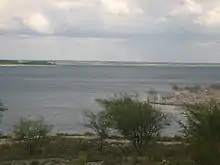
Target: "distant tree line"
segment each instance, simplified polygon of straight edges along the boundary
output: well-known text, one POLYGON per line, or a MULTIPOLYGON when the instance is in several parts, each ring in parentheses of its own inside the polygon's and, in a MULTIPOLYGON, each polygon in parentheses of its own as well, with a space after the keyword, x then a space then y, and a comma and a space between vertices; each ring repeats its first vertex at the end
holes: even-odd
POLYGON ((55 62, 49 61, 26 61, 12 60, 0 60, 0 65, 55 65, 55 62))

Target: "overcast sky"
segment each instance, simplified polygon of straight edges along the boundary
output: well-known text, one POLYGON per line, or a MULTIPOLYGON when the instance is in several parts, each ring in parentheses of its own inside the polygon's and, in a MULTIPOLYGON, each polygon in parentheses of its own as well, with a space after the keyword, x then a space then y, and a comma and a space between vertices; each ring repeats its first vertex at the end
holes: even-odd
POLYGON ((39 60, 43 59, 58 60, 118 60, 183 62, 220 62, 220 0, 0 0, 0 59, 34 59, 39 60))

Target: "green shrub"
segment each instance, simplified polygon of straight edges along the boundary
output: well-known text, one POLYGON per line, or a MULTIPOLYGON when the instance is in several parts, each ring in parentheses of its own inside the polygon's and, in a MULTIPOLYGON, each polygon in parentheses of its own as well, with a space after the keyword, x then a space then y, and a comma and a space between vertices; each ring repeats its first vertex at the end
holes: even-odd
POLYGON ((107 117, 107 114, 103 111, 96 113, 91 112, 87 111, 85 114, 86 120, 84 124, 87 128, 89 128, 95 132, 95 133, 98 137, 98 141, 97 146, 98 144, 98 149, 101 150, 103 149, 103 144, 104 146, 105 141, 109 135, 110 127, 110 123, 107 117))
POLYGON ((21 118, 19 122, 14 126, 13 132, 17 140, 22 141, 25 147, 24 147, 28 152, 31 155, 33 155, 37 153, 41 153, 41 151, 43 147, 44 144, 47 143, 48 134, 50 133, 52 127, 44 122, 44 119, 42 118, 34 120, 25 118, 21 118))
POLYGON ((131 141, 136 152, 140 154, 141 148, 152 140, 152 138, 159 135, 161 130, 168 124, 168 120, 166 116, 158 109, 149 103, 147 102, 142 102, 136 99, 132 99, 125 95, 119 95, 114 98, 110 99, 98 100, 98 101, 108 115, 108 119, 112 122, 110 122, 113 129, 117 131, 120 134, 124 136, 124 138, 131 141))
POLYGON ((204 103, 189 105, 186 106, 186 112, 185 114, 187 119, 186 124, 183 124, 184 132, 190 143, 191 150, 193 159, 198 163, 201 165, 219 165, 220 159, 220 107, 220 103, 217 102, 213 100, 210 101, 206 103, 204 103))

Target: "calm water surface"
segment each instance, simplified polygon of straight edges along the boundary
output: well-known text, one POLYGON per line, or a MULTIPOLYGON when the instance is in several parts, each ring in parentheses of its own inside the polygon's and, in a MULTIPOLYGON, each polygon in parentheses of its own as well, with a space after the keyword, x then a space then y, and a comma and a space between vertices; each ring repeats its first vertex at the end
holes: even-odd
MULTIPOLYGON (((4 115, 4 116, 0 129, 9 133, 14 123, 18 121, 21 116, 43 116, 50 124, 54 125, 54 132, 82 132, 86 130, 82 127, 83 111, 88 109, 96 112, 99 108, 94 101, 95 98, 111 97, 114 93, 125 92, 132 93, 137 92, 142 95, 152 88, 162 91, 169 91, 172 84, 186 85, 199 84, 203 85, 215 83, 220 83, 220 67, 170 67, 154 66, 142 67, 122 66, 124 67, 114 66, 54 66, 36 67, 32 66, 24 67, 20 66, 12 67, 4 67, 0 67, 0 100, 10 109, 4 115)), ((176 121, 181 120, 180 112, 174 109, 174 107, 163 107, 166 112, 171 113, 176 121)), ((164 132, 169 134, 176 133, 178 128, 174 121, 174 124, 164 132)))

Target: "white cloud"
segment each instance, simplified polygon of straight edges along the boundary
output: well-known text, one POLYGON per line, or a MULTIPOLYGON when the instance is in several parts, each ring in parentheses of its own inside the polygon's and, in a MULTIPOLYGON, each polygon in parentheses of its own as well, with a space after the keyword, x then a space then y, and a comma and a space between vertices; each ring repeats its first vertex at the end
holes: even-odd
POLYGON ((136 16, 145 13, 135 2, 135 0, 37 0, 39 1, 31 0, 19 0, 19 2, 12 0, 4 0, 4 6, 1 2, 2 10, 0 7, 0 30, 5 29, 9 30, 14 29, 19 30, 19 26, 10 27, 14 25, 11 23, 14 18, 19 19, 21 23, 33 30, 40 33, 44 33, 61 32, 66 29, 89 29, 90 26, 93 31, 95 28, 98 30, 102 29, 103 30, 114 28, 120 26, 126 27, 128 30, 133 27, 132 21, 136 22, 136 16), (122 16, 124 18, 118 18, 122 16))
POLYGON ((76 8, 89 7, 93 7, 93 6, 98 4, 99 1, 97 0, 60 0, 55 2, 54 1, 54 6, 55 6, 61 9, 72 9, 76 8))
POLYGON ((52 29, 50 28, 50 24, 46 18, 40 13, 35 13, 31 14, 25 21, 24 19, 24 24, 28 26, 32 29, 38 32, 43 33, 52 33, 52 29))
POLYGON ((1 42, 4 43, 9 34, 17 34, 25 36, 25 39, 18 38, 15 43, 10 45, 16 39, 9 39, 4 48, 0 49, 0 56, 11 54, 12 58, 16 54, 25 54, 25 59, 32 55, 31 59, 41 54, 40 58, 57 59, 89 59, 93 60, 98 59, 107 59, 111 60, 118 59, 129 59, 166 60, 170 61, 175 60, 194 59, 198 58, 192 54, 203 54, 204 58, 206 54, 213 54, 213 58, 219 57, 218 53, 219 51, 219 44, 199 45, 191 44, 196 42, 201 43, 220 41, 220 0, 170 0, 166 1, 156 0, 0 0, 0 33, 5 35, 1 42), (126 40, 127 44, 115 42, 108 42, 113 38, 126 40), (97 39, 97 35, 105 39, 98 42, 88 41, 90 37, 97 39), (76 36, 82 40, 78 46, 78 41, 73 41, 76 37, 57 37, 61 35, 66 36, 76 36), (45 34, 43 38, 30 36, 37 33, 45 34), (37 44, 45 49, 35 50, 37 44), (48 34, 55 36, 56 39, 51 39, 48 34), (99 51, 104 48, 104 53, 99 51), (89 50, 84 48, 89 46, 89 50), (71 52, 76 52, 76 56, 71 52), (150 57, 145 59, 145 55, 150 57), (13 47, 17 49, 9 49, 13 47))
POLYGON ((143 14, 144 12, 143 10, 134 3, 134 1, 124 0, 101 0, 101 1, 103 5, 104 11, 108 13, 109 14, 118 15, 122 15, 139 14, 143 14))
POLYGON ((203 16, 200 18, 200 22, 201 24, 205 24, 207 26, 220 26, 220 7, 216 7, 218 8, 215 8, 208 12, 203 16))
POLYGON ((11 31, 15 30, 18 31, 22 28, 22 24, 31 30, 44 34, 53 33, 61 33, 67 30, 69 31, 80 30, 92 32, 91 31, 113 33, 131 33, 133 34, 148 33, 160 31, 166 31, 166 28, 170 26, 178 31, 179 27, 197 31, 195 24, 199 24, 200 28, 207 28, 220 25, 220 9, 215 6, 220 6, 220 2, 217 0, 213 0, 209 2, 202 0, 170 0, 167 2, 162 2, 158 0, 83 0, 21 0, 17 1, 13 0, 0 0, 0 31, 11 31))
POLYGON ((185 5, 185 6, 190 12, 198 14, 201 14, 203 10, 201 5, 192 0, 186 0, 184 1, 185 5))
POLYGON ((5 8, 7 4, 7 0, 1 0, 0 3, 0 10, 4 9, 5 8))

